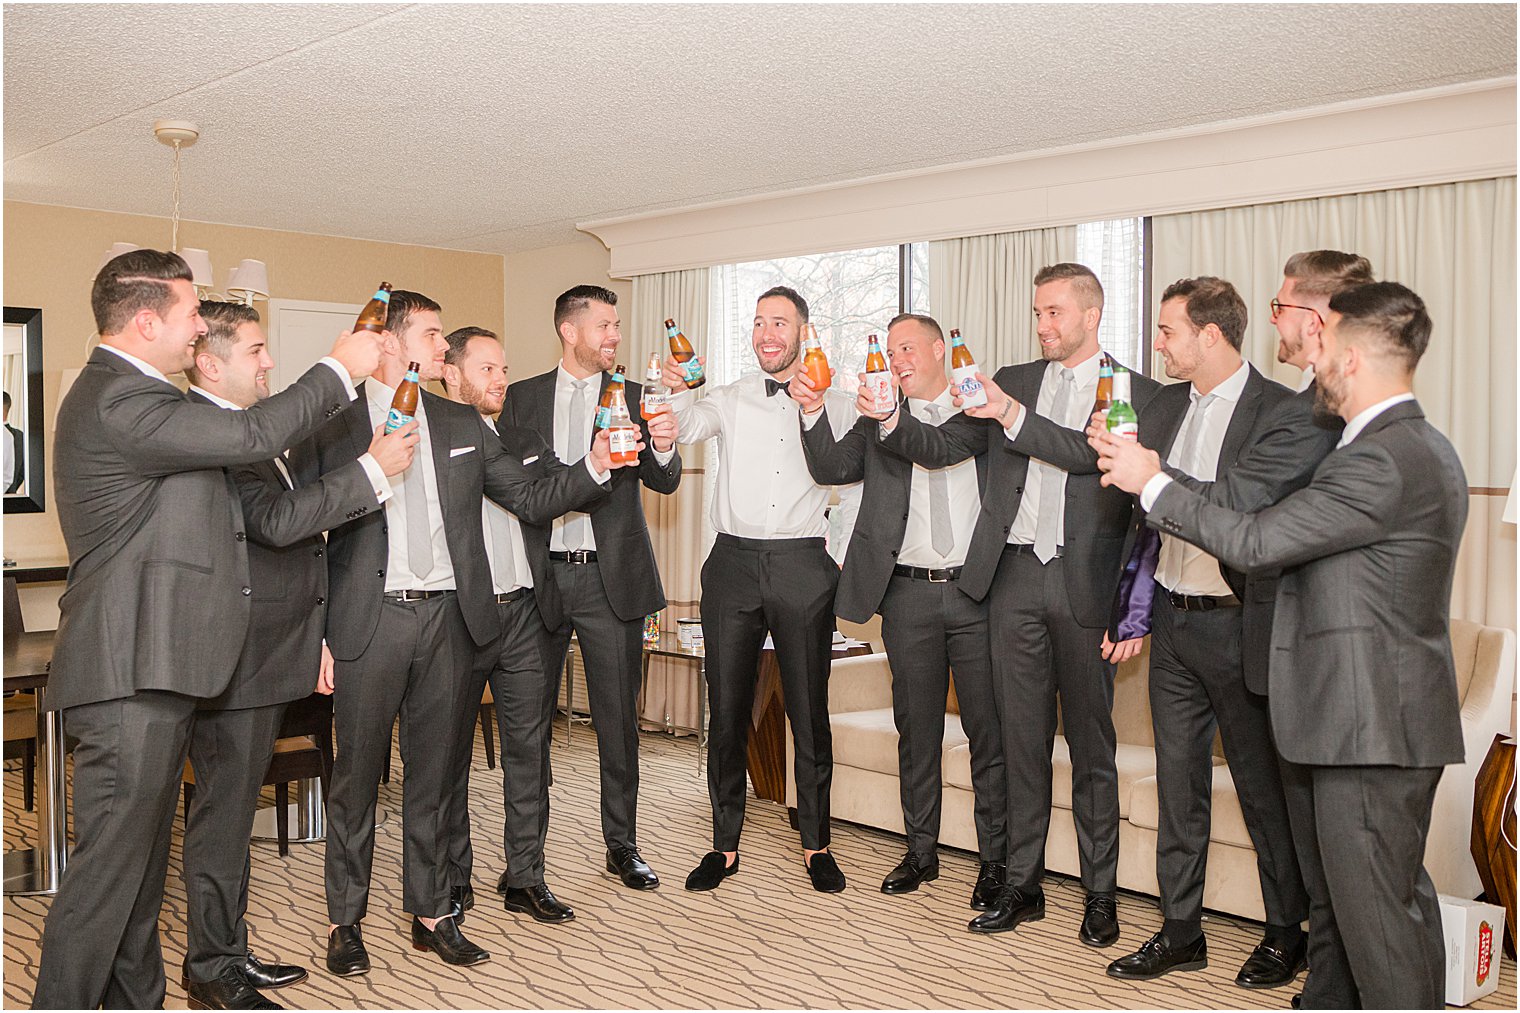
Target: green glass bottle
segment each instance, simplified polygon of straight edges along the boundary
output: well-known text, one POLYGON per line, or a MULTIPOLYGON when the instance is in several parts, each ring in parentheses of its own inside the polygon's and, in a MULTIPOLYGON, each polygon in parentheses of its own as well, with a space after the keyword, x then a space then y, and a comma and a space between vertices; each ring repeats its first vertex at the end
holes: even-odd
POLYGON ((1129 371, 1121 365, 1113 363, 1113 376, 1112 403, 1108 411, 1106 422, 1107 430, 1118 437, 1134 441, 1138 439, 1138 417, 1131 403, 1131 379, 1129 371))

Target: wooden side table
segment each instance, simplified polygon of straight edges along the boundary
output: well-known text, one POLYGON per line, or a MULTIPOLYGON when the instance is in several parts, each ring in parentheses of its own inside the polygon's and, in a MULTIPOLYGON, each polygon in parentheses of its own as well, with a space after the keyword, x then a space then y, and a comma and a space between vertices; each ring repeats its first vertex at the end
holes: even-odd
MULTIPOLYGON (((762 652, 759 665, 748 748, 748 769, 756 797, 784 804, 786 785, 785 756, 785 712, 779 666, 774 650, 768 648, 762 652)), ((847 647, 836 646, 832 654, 832 660, 875 653, 869 644, 847 647)))
POLYGON ((1505 910, 1505 941, 1511 957, 1515 954, 1516 932, 1516 816, 1514 802, 1516 779, 1516 742, 1504 735, 1497 734, 1475 779, 1471 854, 1489 902, 1503 906, 1505 910))

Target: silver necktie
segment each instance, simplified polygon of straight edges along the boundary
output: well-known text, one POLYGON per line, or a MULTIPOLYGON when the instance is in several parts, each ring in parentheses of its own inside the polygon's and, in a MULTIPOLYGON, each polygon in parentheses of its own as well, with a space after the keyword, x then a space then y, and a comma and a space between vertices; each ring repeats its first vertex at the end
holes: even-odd
POLYGON ((1178 459, 1178 467, 1192 477, 1201 479, 1212 480, 1212 475, 1204 476, 1202 464, 1197 459, 1203 434, 1206 427, 1206 413, 1210 405, 1218 398, 1212 393, 1198 397, 1195 392, 1193 409, 1188 422, 1188 430, 1184 438, 1180 455, 1178 459))
MULTIPOLYGON (((928 471, 931 541, 932 549, 942 557, 946 556, 954 549, 955 539, 951 522, 948 475, 946 469, 932 469, 928 471)), ((943 420, 943 409, 938 404, 927 404, 924 410, 932 425, 938 426, 943 420)))
MULTIPOLYGON (((590 380, 573 380, 572 384, 574 391, 570 401, 567 451, 564 459, 566 464, 575 464, 585 457, 589 449, 587 388, 590 380)), ((588 519, 584 513, 572 512, 566 515, 562 535, 566 549, 572 551, 580 549, 584 543, 584 527, 588 519)))
MULTIPOLYGON (((1045 564, 1056 556, 1058 535, 1062 522, 1062 503, 1067 473, 1040 460, 1037 464, 1042 470, 1034 552, 1040 563, 1045 564)), ((1075 386, 1075 375, 1071 369, 1059 367, 1055 399, 1049 419, 1064 427, 1075 386)))
POLYGON ((488 502, 485 507, 491 551, 491 561, 494 565, 493 574, 499 584, 510 590, 516 583, 515 561, 510 533, 510 521, 505 511, 494 503, 488 502))
MULTIPOLYGON (((404 481, 404 499, 406 515, 408 564, 413 576, 422 582, 434 569, 434 559, 431 535, 431 526, 426 494, 423 462, 420 453, 414 460, 407 472, 404 481)), ((420 417, 418 431, 423 437, 421 451, 426 454, 426 437, 422 433, 420 417)))

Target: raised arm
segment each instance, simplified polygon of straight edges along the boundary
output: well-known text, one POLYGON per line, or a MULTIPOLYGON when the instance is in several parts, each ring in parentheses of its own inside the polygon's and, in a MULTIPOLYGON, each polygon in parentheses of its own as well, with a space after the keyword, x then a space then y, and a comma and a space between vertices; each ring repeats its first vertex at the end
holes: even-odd
POLYGON ((881 437, 882 447, 914 463, 933 469, 948 467, 987 451, 991 432, 1002 440, 1002 434, 992 422, 963 415, 954 416, 936 427, 919 421, 906 411, 898 410, 895 426, 881 437))
POLYGON ((699 399, 691 390, 684 389, 673 393, 670 403, 680 430, 676 441, 681 444, 697 443, 720 434, 722 427, 721 406, 712 394, 699 399))
POLYGON ((1097 453, 1089 444, 1084 432, 1067 428, 1031 410, 1024 405, 1016 434, 1007 441, 1017 451, 1073 474, 1092 474, 1097 472, 1097 453))
MULTIPOLYGON (((660 494, 674 493, 680 484, 683 463, 678 449, 673 445, 666 461, 662 464, 660 458, 664 456, 655 450, 652 424, 660 422, 658 415, 654 420, 640 418, 645 448, 639 456, 639 477, 644 486, 660 494)), ((642 394, 642 386, 630 383, 629 390, 637 397, 642 394)), ((638 410, 634 404, 630 403, 630 410, 638 410)))
MULTIPOLYGON (((539 475, 531 475, 520 459, 504 447, 502 441, 481 421, 481 445, 484 451, 484 494, 528 524, 545 525, 566 512, 585 508, 608 493, 611 487, 610 481, 597 481, 585 461, 569 467, 562 463, 547 444, 538 439, 539 475)), ((610 479, 610 472, 603 477, 610 479)))
POLYGON ((359 460, 355 460, 305 486, 290 490, 269 481, 256 466, 243 465, 230 469, 242 503, 246 532, 251 540, 270 547, 283 547, 336 527, 376 508, 380 501, 368 474, 359 460))
POLYGON ((878 424, 874 419, 860 417, 852 428, 841 438, 835 438, 826 406, 811 418, 801 416, 803 448, 809 471, 814 481, 821 485, 844 485, 863 480, 867 442, 876 439, 878 424))

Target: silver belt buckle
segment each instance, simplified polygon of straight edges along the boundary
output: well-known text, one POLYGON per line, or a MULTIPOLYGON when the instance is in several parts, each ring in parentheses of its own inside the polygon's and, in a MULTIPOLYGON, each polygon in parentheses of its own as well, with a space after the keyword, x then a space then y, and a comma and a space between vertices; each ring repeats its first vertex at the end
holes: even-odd
MULTIPOLYGON (((928 571, 928 578, 930 583, 948 583, 950 579, 948 576, 935 577, 936 570, 931 567, 928 571)), ((940 570, 938 572, 947 574, 949 570, 940 570)))

